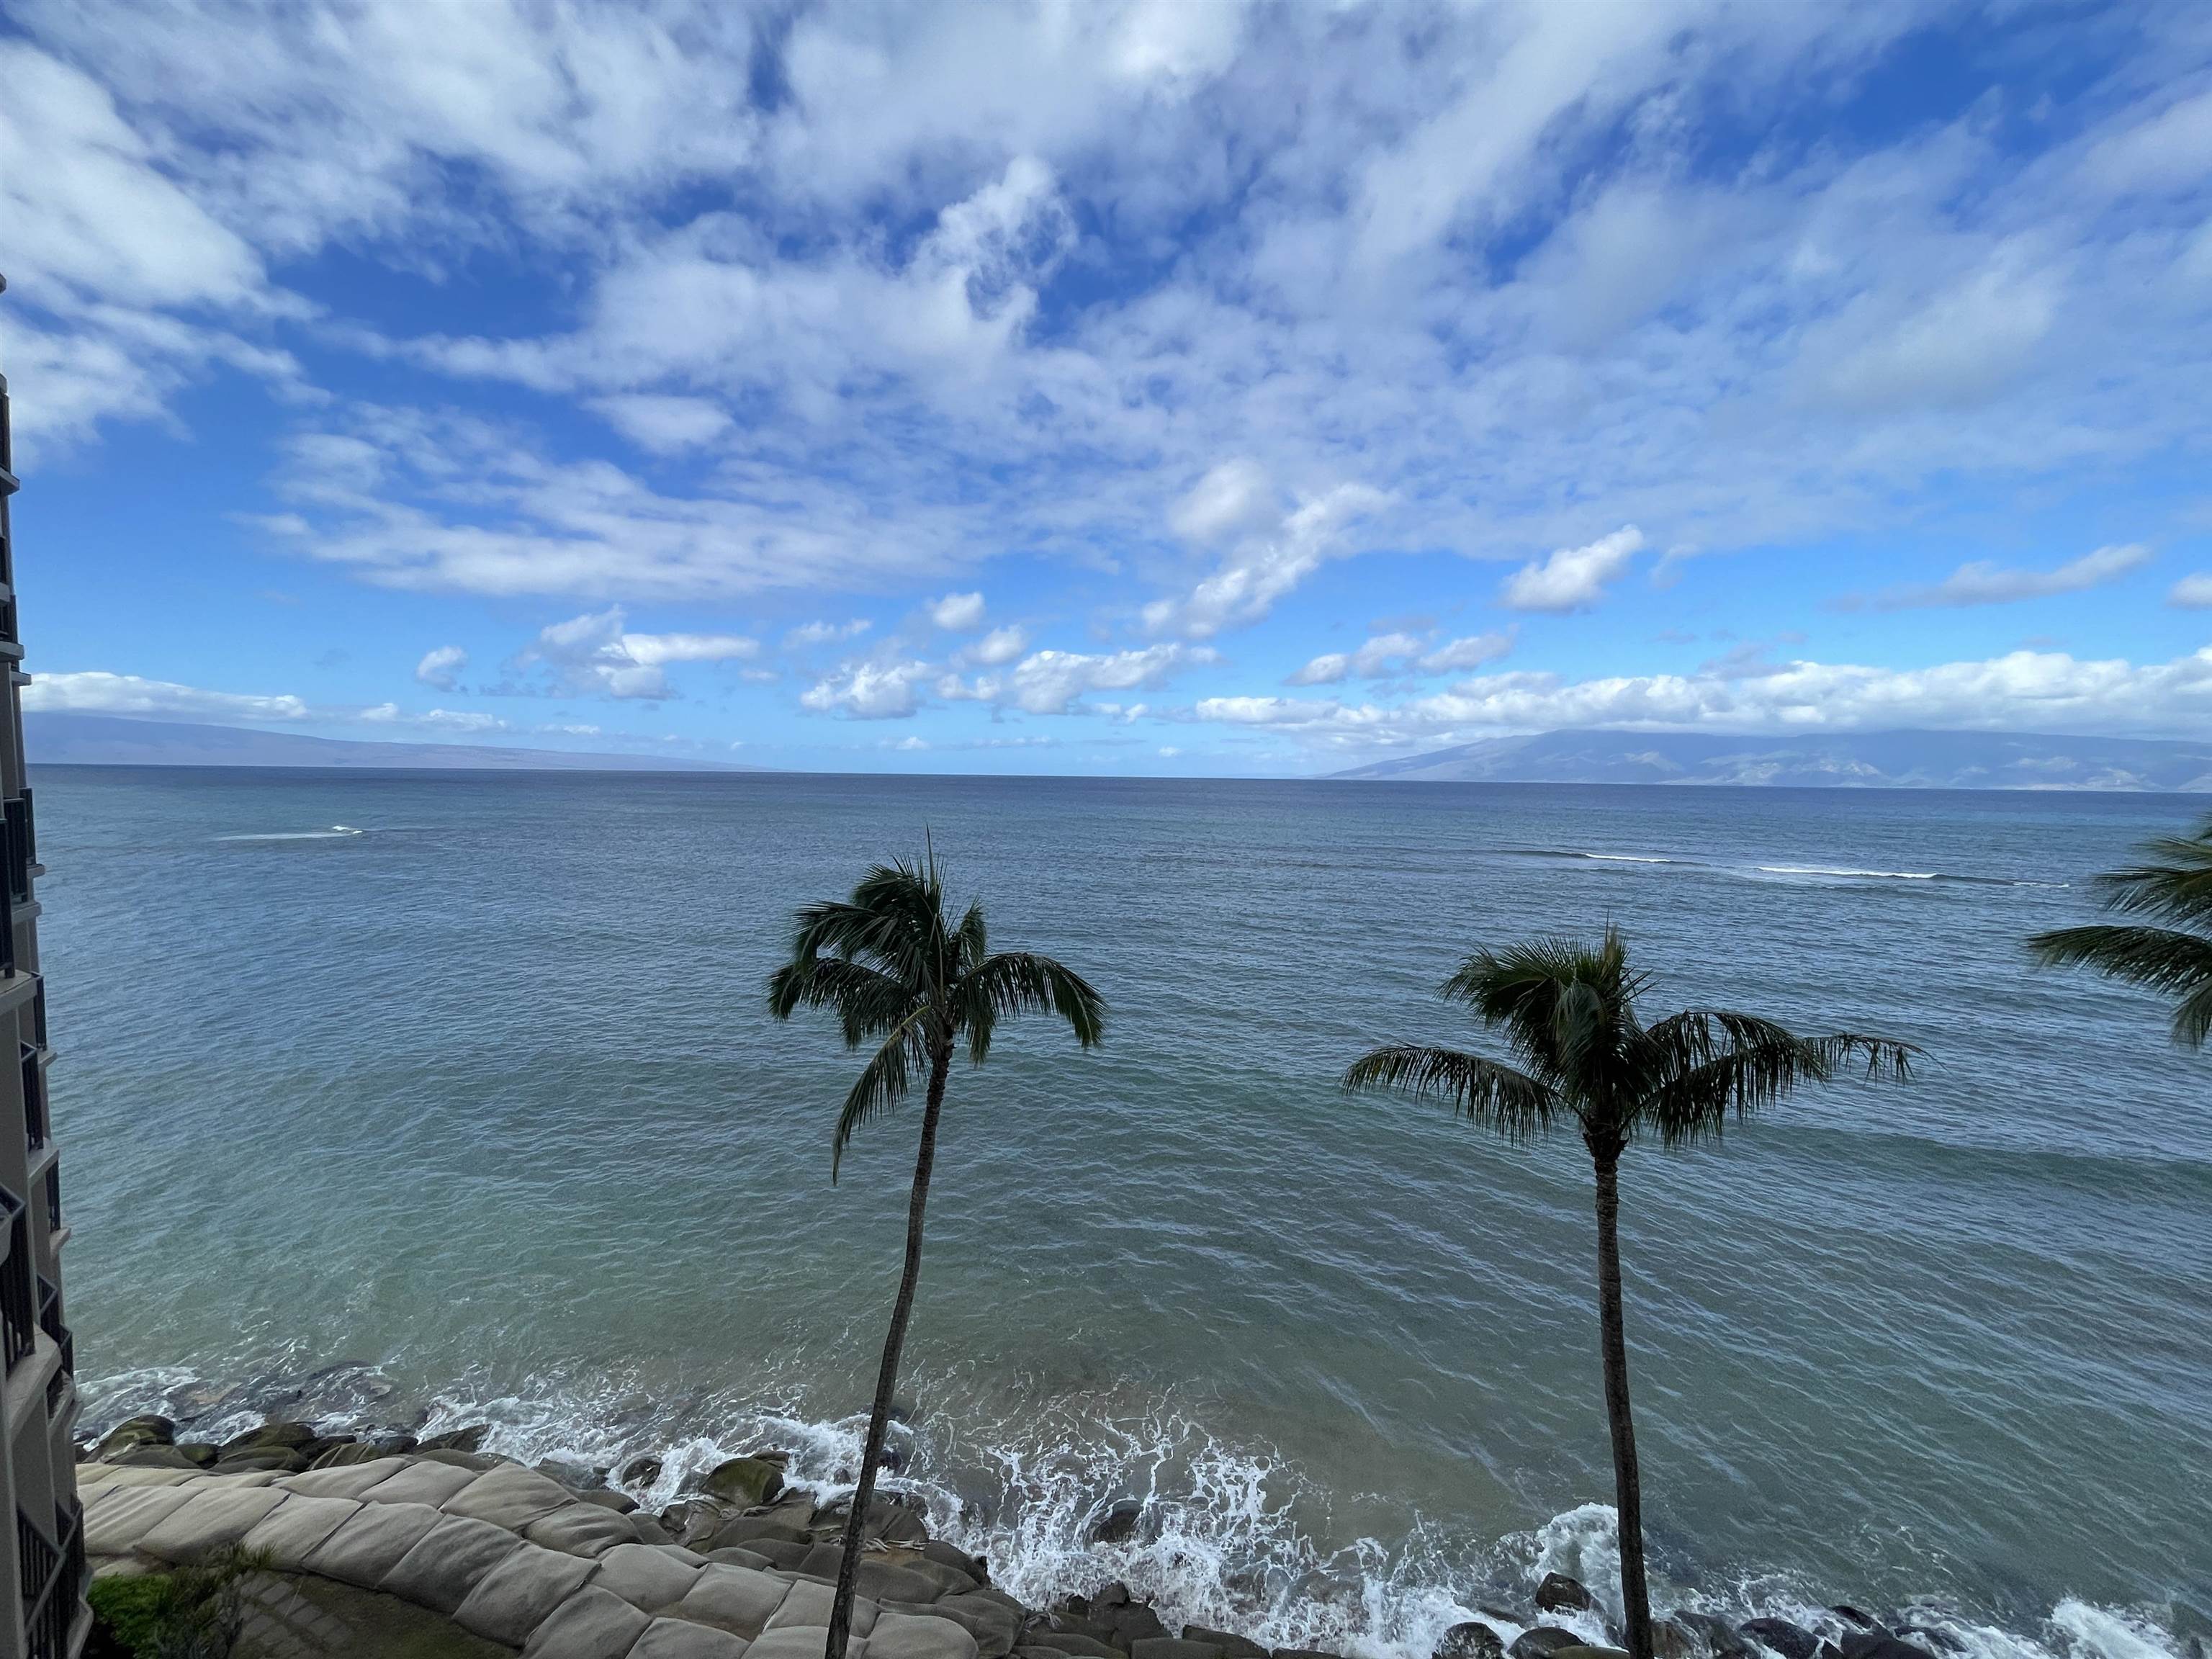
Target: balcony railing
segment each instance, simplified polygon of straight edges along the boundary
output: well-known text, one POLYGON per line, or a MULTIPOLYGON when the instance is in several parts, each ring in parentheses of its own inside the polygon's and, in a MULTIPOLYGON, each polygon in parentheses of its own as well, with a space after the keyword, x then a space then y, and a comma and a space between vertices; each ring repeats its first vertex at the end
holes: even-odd
POLYGON ((50 1231, 58 1231, 64 1225, 58 1158, 48 1165, 45 1179, 47 1206, 47 1223, 50 1231))
POLYGON ((13 1194, 0 1188, 0 1212, 4 1212, 8 1250, 4 1261, 0 1261, 0 1352, 9 1373, 35 1348, 36 1309, 28 1221, 26 1206, 13 1194))
POLYGON ((46 985, 41 975, 33 990, 33 1042, 40 1048, 46 1048, 49 1045, 46 985))
POLYGON ((19 1507, 17 1517, 17 1547, 22 1588, 25 1651, 33 1659, 64 1659, 86 1575, 81 1510, 74 1503, 56 1508, 55 1524, 60 1544, 50 1543, 19 1507))
POLYGON ((39 1295, 39 1328, 53 1341, 59 1351, 61 1364, 48 1381, 46 1393, 49 1416, 59 1410, 75 1372, 73 1334, 64 1321, 61 1290, 41 1274, 37 1279, 39 1295))
POLYGON ((3 810, 7 831, 7 873, 10 898, 16 902, 27 902, 30 896, 30 869, 36 863, 35 835, 31 792, 27 786, 20 796, 5 799, 3 810))
POLYGON ((45 1147, 51 1135, 43 1069, 40 1063, 40 1049, 32 1044, 20 1044, 20 1063, 27 1149, 34 1154, 45 1147))
MULTIPOLYGON (((16 967, 11 877, 9 880, 0 880, 0 975, 13 975, 16 967)), ((0 818, 0 866, 12 872, 14 866, 14 836, 3 818, 0 818)))

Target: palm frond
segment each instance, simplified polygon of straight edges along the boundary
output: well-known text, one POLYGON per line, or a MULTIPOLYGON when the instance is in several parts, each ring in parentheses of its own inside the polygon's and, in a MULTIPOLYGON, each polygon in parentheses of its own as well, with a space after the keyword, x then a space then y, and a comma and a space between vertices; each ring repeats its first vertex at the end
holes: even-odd
POLYGON ((848 1047, 888 1031, 915 1009, 916 999, 914 990, 884 972, 843 957, 799 957, 778 968, 770 978, 769 1006, 775 1018, 787 1018, 800 1006, 829 1008, 838 1015, 848 1047))
POLYGON ((988 956, 988 933, 984 913, 980 902, 972 902, 963 915, 956 932, 957 956, 959 972, 971 971, 983 963, 988 956))
POLYGON ((1598 945, 1565 936, 1547 936, 1499 950, 1478 950, 1439 988, 1443 999, 1468 1005, 1486 1024, 1503 1028, 1514 1048, 1539 1073, 1555 1080, 1565 1075, 1572 1062, 1563 1041, 1585 1053, 1597 1038, 1600 1022, 1593 1018, 1601 1004, 1613 1005, 1622 1017, 1632 1017, 1629 1005, 1640 982, 1626 970, 1626 945, 1617 929, 1608 927, 1598 945), (1574 1012, 1562 1024, 1562 1000, 1573 1003, 1574 1012))
POLYGON ((1101 1042, 1108 1010, 1104 998, 1081 976, 1049 957, 1030 952, 1002 952, 988 957, 961 981, 956 1018, 968 1036, 971 1059, 979 1063, 987 1056, 998 1019, 1032 1012, 1049 1012, 1065 1020, 1085 1048, 1101 1042))
POLYGON ((2041 933, 2028 940, 2028 948, 2044 965, 2087 965, 2107 977, 2183 997, 2172 1026, 2174 1039, 2186 1047, 2201 1047, 2212 1033, 2212 939, 2185 932, 2144 926, 2090 925, 2041 933))
POLYGON ((2193 836, 2157 838, 2140 848, 2148 861, 2099 876, 2092 883, 2110 910, 2182 924, 2212 923, 2212 818, 2193 836))
POLYGON ((1722 1137, 1727 1125, 1779 1101, 1802 1085, 1828 1082, 1854 1060, 1864 1060, 1869 1078, 1887 1071, 1900 1081, 1910 1079, 1911 1062, 1922 1052, 1911 1044, 1850 1032, 1804 1038, 1758 1017, 1700 1009, 1675 1016, 1651 1029, 1651 1052, 1660 1058, 1658 1082, 1639 1104, 1632 1127, 1656 1129, 1668 1146, 1722 1137))
POLYGON ((1550 1087, 1510 1066, 1464 1052, 1419 1045, 1401 1045, 1375 1048, 1348 1067, 1341 1080, 1344 1088, 1357 1091, 1391 1091, 1448 1103, 1456 1114, 1516 1143, 1526 1140, 1547 1127, 1561 1107, 1550 1087))
POLYGON ((890 1031, 854 1084, 842 1109, 833 1139, 832 1182, 836 1182, 842 1154, 854 1134, 864 1124, 899 1104, 909 1092, 913 1072, 926 1071, 928 1064, 924 1028, 927 1008, 918 1008, 890 1031))

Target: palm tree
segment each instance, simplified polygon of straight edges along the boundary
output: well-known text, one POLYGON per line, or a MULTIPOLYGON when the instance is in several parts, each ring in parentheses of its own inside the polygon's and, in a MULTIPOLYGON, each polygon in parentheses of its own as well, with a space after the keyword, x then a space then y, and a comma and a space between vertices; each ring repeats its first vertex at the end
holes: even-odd
POLYGON ((1630 969, 1622 936, 1610 926, 1596 946, 1558 937, 1470 955, 1439 992, 1503 1031, 1519 1066, 1457 1050, 1413 1044, 1376 1048, 1350 1067, 1342 1079, 1348 1089, 1388 1089, 1449 1103, 1458 1115, 1517 1144, 1559 1124, 1578 1132, 1595 1166, 1602 1366, 1615 1478, 1623 1598, 1628 1648, 1634 1659, 1652 1659, 1653 1649, 1641 1525, 1640 1482, 1631 1413, 1618 1243, 1618 1162, 1632 1141, 1655 1137, 1668 1147, 1720 1138, 1728 1123, 1782 1098, 1800 1083, 1827 1081, 1854 1057, 1905 1078, 1916 1048, 1888 1040, 1847 1033, 1804 1038, 1757 1016, 1693 1008, 1645 1026, 1634 1006, 1647 981, 1630 969))
POLYGON ((825 1647, 825 1659, 844 1659, 857 1570, 921 1263, 925 1212, 949 1069, 956 1047, 964 1042, 973 1064, 985 1060, 1000 1018, 1047 1012, 1066 1021, 1085 1048, 1100 1042, 1106 1007, 1101 996, 1079 975, 1049 957, 1024 952, 988 952, 982 908, 972 902, 956 926, 948 921, 943 882, 932 848, 919 864, 877 865, 867 871, 848 901, 815 903, 797 913, 788 961, 769 980, 769 1006, 776 1018, 787 1018, 800 1006, 827 1008, 837 1015, 848 1048, 872 1041, 878 1046, 845 1099, 832 1139, 832 1181, 850 1139, 861 1125, 904 1101, 915 1074, 926 1074, 925 1107, 911 1186, 903 1267, 883 1354, 856 1489, 853 1496, 825 1647))
POLYGON ((2027 946, 2043 965, 2087 964, 2110 977, 2179 997, 2171 1028, 2176 1043, 2200 1048, 2212 1035, 2212 817, 2193 836, 2162 837, 2147 844, 2142 851, 2155 860, 2100 875, 2094 882, 2109 911, 2154 919, 2173 926, 2099 924, 2045 932, 2031 938, 2027 946))

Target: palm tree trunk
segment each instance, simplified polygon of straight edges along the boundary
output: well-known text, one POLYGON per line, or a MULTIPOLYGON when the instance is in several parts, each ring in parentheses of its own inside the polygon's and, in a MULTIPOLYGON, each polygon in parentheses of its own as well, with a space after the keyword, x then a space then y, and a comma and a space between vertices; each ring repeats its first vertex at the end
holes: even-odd
POLYGON ((1601 1338, 1605 1392, 1615 1475, 1620 1557, 1627 1648, 1632 1659, 1654 1659, 1640 1510, 1640 1477, 1634 1438, 1623 1319, 1623 1300, 1618 1240, 1617 1156, 1595 1156, 1601 1338))
POLYGON ((902 1347, 915 1293, 921 1261, 925 1213, 937 1134, 951 1058, 950 1042, 940 1042, 933 1050, 924 1118, 912 1182, 903 1268, 885 1343, 858 1480, 844 1534, 843 1548, 825 1642, 825 1659, 846 1659, 857 1571, 862 1553, 864 1528, 884 1443, 902 1347))

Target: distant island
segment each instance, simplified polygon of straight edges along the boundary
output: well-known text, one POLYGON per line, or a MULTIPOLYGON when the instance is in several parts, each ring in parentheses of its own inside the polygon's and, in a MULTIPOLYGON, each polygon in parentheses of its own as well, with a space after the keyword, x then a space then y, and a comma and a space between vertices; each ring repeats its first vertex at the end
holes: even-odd
POLYGON ((1338 779, 1418 781, 1519 781, 1825 787, 2212 792, 2212 742, 2002 732, 1923 731, 1750 736, 1593 730, 1567 730, 1480 742, 1366 765, 1331 775, 1338 779))
POLYGON ((27 759, 33 764, 72 764, 522 770, 744 772, 763 769, 672 757, 469 744, 335 739, 283 732, 61 712, 26 712, 22 717, 27 759))

